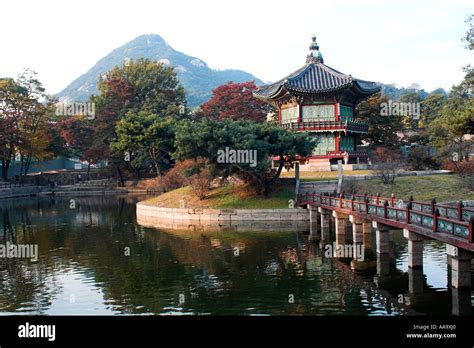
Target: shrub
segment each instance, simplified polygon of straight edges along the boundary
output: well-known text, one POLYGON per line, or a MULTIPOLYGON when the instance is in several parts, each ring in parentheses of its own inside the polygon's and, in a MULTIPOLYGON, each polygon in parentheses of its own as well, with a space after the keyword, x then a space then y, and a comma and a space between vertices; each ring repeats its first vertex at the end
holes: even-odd
POLYGON ((209 191, 212 180, 212 177, 208 168, 202 167, 199 172, 194 174, 189 177, 189 184, 191 185, 193 192, 197 198, 201 200, 205 199, 209 191))
POLYGON ((159 190, 164 192, 173 190, 188 185, 188 178, 185 173, 191 168, 195 167, 196 164, 194 160, 185 160, 176 162, 173 168, 172 168, 163 176, 158 184, 159 190))
POLYGON ((374 152, 374 158, 376 165, 376 173, 380 175, 381 179, 384 184, 393 184, 397 173, 397 170, 401 169, 403 163, 401 159, 401 156, 399 151, 386 148, 382 147, 377 147, 374 152))
POLYGON ((449 170, 459 175, 460 183, 461 185, 466 187, 470 189, 470 190, 474 190, 474 161, 466 161, 458 162, 446 159, 443 161, 442 168, 448 170, 449 170))
POLYGON ((413 148, 409 151, 407 163, 412 170, 416 170, 435 169, 439 168, 439 164, 430 153, 429 148, 425 146, 418 146, 413 148))
POLYGON ((208 162, 202 158, 197 158, 196 160, 190 159, 176 162, 175 166, 168 171, 161 179, 158 183, 158 190, 164 192, 169 191, 189 185, 191 186, 194 194, 201 200, 205 198, 210 188, 213 177, 208 167, 208 162))

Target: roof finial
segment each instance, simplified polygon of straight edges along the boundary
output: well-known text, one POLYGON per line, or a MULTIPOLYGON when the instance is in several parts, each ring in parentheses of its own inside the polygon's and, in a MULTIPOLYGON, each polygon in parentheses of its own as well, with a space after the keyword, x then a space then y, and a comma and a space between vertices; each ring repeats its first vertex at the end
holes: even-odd
POLYGON ((310 52, 307 56, 306 64, 307 63, 316 63, 321 62, 319 63, 324 63, 324 61, 321 53, 319 50, 319 46, 316 41, 316 35, 313 34, 312 39, 312 41, 309 47, 310 51, 310 52))

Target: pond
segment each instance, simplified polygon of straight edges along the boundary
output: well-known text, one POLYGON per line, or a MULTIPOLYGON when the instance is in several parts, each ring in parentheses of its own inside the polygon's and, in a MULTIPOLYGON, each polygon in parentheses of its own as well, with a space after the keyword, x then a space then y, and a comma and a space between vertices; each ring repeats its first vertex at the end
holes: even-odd
POLYGON ((307 233, 291 231, 256 231, 252 232, 169 230, 143 227, 136 223, 135 204, 145 196, 113 196, 81 197, 33 197, 0 201, 0 243, 38 245, 38 259, 18 258, 0 258, 0 314, 9 315, 227 315, 392 315, 452 314, 455 301, 462 303, 462 312, 471 312, 471 292, 452 290, 447 287, 447 270, 444 244, 434 241, 425 241, 424 269, 414 274, 407 271, 407 244, 399 230, 393 233, 393 248, 389 262, 390 272, 383 276, 377 274, 377 262, 370 250, 356 268, 350 259, 327 258, 320 244, 309 241, 307 233), (418 291, 409 291, 409 277, 418 279, 418 291))

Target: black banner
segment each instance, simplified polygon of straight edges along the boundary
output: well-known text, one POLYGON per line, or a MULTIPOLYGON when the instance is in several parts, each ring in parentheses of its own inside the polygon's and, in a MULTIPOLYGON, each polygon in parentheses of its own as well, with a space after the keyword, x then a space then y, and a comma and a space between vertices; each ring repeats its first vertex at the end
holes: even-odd
POLYGON ((345 317, 341 316, 329 317, 263 317, 165 316, 112 316, 108 317, 68 316, 9 316, 0 318, 0 348, 26 345, 43 346, 73 345, 82 346, 126 345, 131 346, 152 345, 156 346, 181 344, 192 345, 268 344, 303 345, 375 345, 379 346, 392 345, 428 345, 473 346, 473 317, 345 317))

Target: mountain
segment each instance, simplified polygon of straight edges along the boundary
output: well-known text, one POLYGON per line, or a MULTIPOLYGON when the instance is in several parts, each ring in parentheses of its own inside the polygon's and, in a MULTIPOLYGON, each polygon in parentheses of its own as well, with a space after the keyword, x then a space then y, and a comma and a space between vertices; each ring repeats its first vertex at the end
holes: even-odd
POLYGON ((242 82, 254 80, 257 85, 264 83, 251 74, 240 70, 216 70, 209 68, 205 62, 198 58, 190 56, 175 50, 170 46, 158 35, 151 34, 140 36, 113 51, 101 59, 86 73, 77 78, 56 96, 62 101, 86 101, 90 95, 98 93, 96 82, 100 76, 118 65, 123 65, 128 59, 146 58, 156 60, 168 65, 172 65, 176 70, 178 78, 186 90, 187 101, 190 107, 198 106, 210 98, 212 89, 229 81, 242 82))
POLYGON ((411 93, 415 93, 419 95, 420 99, 425 99, 428 95, 435 94, 440 94, 446 98, 449 94, 442 88, 438 88, 428 93, 417 84, 413 84, 408 87, 398 87, 394 84, 385 84, 380 82, 378 83, 381 87, 381 93, 387 97, 392 100, 400 100, 400 97, 406 94, 411 93))

